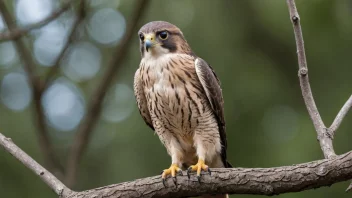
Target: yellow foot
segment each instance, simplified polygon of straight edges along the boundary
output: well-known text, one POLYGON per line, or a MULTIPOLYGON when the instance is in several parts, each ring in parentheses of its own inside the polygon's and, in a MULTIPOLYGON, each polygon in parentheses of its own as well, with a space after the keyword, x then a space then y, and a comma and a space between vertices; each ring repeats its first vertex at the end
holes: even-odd
POLYGON ((210 175, 211 173, 210 168, 205 164, 204 160, 198 160, 198 163, 195 165, 190 166, 187 171, 188 178, 190 179, 190 174, 188 174, 192 171, 197 171, 197 177, 199 183, 200 181, 200 175, 202 170, 205 171, 209 172, 210 175))
POLYGON ((176 173, 179 174, 183 175, 182 174, 182 170, 176 165, 178 164, 172 164, 170 167, 170 168, 163 170, 162 174, 162 178, 164 186, 165 186, 165 184, 166 176, 171 174, 172 177, 175 184, 176 186, 176 173))

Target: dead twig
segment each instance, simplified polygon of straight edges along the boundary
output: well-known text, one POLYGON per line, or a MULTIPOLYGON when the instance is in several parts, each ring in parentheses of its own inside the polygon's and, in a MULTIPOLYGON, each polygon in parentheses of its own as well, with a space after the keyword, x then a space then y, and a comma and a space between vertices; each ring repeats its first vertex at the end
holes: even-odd
MULTIPOLYGON (((20 36, 14 40, 14 42, 18 52, 21 57, 24 67, 24 68, 27 73, 29 80, 31 86, 33 91, 34 101, 36 116, 36 123, 38 127, 38 140, 41 152, 43 153, 45 163, 49 170, 53 170, 57 173, 61 173, 63 171, 58 168, 59 164, 55 154, 51 143, 48 134, 43 108, 41 104, 41 84, 38 77, 35 73, 35 63, 33 59, 29 50, 25 46, 24 42, 22 42, 20 36)), ((10 14, 4 2, 0 0, 0 11, 6 24, 7 24, 9 31, 10 31, 16 28, 15 20, 10 14)))
POLYGON ((34 160, 23 151, 16 145, 13 142, 10 138, 6 138, 3 134, 0 133, 0 145, 8 152, 21 162, 29 169, 32 171, 42 179, 57 195, 61 194, 65 196, 69 195, 72 191, 69 189, 53 175, 34 160))
MULTIPOLYGON (((337 115, 329 129, 332 137, 335 135, 336 131, 342 122, 344 118, 347 114, 350 109, 351 109, 352 103, 352 94, 350 97, 343 106, 337 115)), ((352 190, 352 181, 346 190, 346 192, 348 192, 352 190)))
POLYGON ((328 131, 323 122, 320 115, 314 100, 309 81, 307 63, 305 53, 303 37, 300 22, 300 20, 294 0, 287 0, 287 4, 289 9, 290 16, 293 26, 297 49, 298 61, 299 66, 299 70, 298 74, 302 93, 307 109, 314 126, 317 133, 317 139, 319 140, 320 146, 325 158, 330 158, 336 156, 335 152, 333 148, 332 139, 331 135, 328 131))
POLYGON ((351 109, 352 105, 352 94, 350 97, 343 106, 337 115, 332 124, 329 128, 332 136, 333 138, 337 129, 338 129, 344 118, 347 114, 350 109, 351 109))
POLYGON ((44 26, 57 18, 62 14, 69 9, 71 5, 75 0, 65 0, 67 1, 63 1, 62 6, 58 9, 51 13, 48 17, 41 21, 37 23, 29 25, 25 27, 19 28, 20 27, 15 27, 10 30, 10 29, 0 33, 0 42, 11 40, 15 40, 25 35, 32 30, 40 28, 44 26))
MULTIPOLYGON (((303 37, 301 28, 300 24, 300 20, 294 0, 287 0, 287 3, 294 31, 297 49, 299 69, 298 75, 299 77, 302 93, 305 103, 311 119, 313 122, 315 129, 317 133, 317 139, 319 140, 320 146, 325 158, 332 158, 336 156, 333 146, 332 140, 334 136, 337 129, 348 112, 352 105, 352 96, 349 98, 338 114, 330 127, 327 129, 322 120, 315 103, 309 83, 307 63, 305 53, 303 37)), ((352 188, 352 182, 346 190, 346 191, 350 191, 352 188)))

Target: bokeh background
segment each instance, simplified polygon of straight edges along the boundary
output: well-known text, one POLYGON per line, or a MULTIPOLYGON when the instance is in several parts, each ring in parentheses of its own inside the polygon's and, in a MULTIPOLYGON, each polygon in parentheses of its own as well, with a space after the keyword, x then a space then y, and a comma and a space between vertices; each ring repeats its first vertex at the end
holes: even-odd
MULTIPOLYGON (((196 54, 203 58, 214 67, 222 83, 226 113, 229 161, 236 167, 269 167, 296 164, 323 158, 312 123, 309 117, 302 98, 297 75, 297 59, 293 32, 285 0, 152 0, 138 26, 153 20, 166 20, 180 27, 196 54)), ((136 29, 133 41, 115 79, 103 103, 103 110, 79 167, 78 179, 75 190, 82 190, 159 174, 161 170, 170 165, 170 158, 157 137, 144 123, 135 104, 133 92, 133 76, 140 60, 138 36, 136 29)), ((64 165, 79 123, 86 112, 86 105, 106 69, 115 47, 121 41, 136 1, 126 0, 87 0, 87 16, 59 70, 55 80, 44 94, 42 102, 52 143, 61 161, 64 165)), ((352 0, 296 0, 297 6, 301 17, 312 90, 318 107, 326 125, 330 125, 339 110, 352 92, 352 35, 352 0)), ((39 162, 44 162, 38 146, 36 127, 33 116, 33 95, 21 62, 12 42, 1 42, 0 47, 0 132, 14 140, 17 145, 39 162)), ((36 61, 39 74, 45 77, 62 47, 75 17, 74 12, 69 11, 50 24, 31 32, 26 38, 26 43, 36 61)), ((12 198, 29 197, 42 198, 57 197, 40 179, 5 151, 0 151, 0 187, 1 197, 12 198)), ((43 19, 60 5, 56 0, 6 0, 19 26, 28 25, 43 19)), ((280 198, 351 197, 344 192, 349 183, 343 182, 332 186, 303 192, 279 195, 280 198)), ((341 154, 352 149, 352 112, 346 118, 337 132, 334 142, 336 153, 341 154)), ((231 196, 241 198, 262 197, 248 195, 231 196)), ((5 24, 0 20, 0 30, 5 30, 5 24)))

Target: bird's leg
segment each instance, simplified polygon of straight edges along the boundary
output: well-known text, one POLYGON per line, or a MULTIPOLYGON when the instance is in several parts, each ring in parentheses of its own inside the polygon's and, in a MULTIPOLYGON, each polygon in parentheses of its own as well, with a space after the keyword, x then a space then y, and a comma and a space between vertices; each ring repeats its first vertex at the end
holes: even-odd
POLYGON ((162 174, 162 178, 164 186, 165 186, 165 183, 167 175, 171 175, 173 179, 175 185, 177 184, 176 179, 176 174, 181 174, 182 176, 182 170, 179 166, 181 163, 182 165, 181 160, 182 156, 181 153, 178 148, 177 145, 173 144, 173 141, 171 141, 170 148, 168 151, 171 155, 172 159, 172 163, 170 167, 167 169, 163 170, 162 174))
POLYGON ((210 141, 209 140, 209 134, 206 134, 204 130, 201 128, 199 128, 195 130, 195 134, 193 138, 194 140, 196 151, 198 158, 198 163, 194 165, 189 167, 187 171, 187 174, 189 178, 191 178, 190 177, 189 173, 193 171, 197 171, 197 178, 200 183, 200 178, 202 170, 205 171, 209 172, 210 175, 211 173, 209 166, 204 162, 210 163, 214 158, 217 154, 217 148, 218 146, 220 151, 220 144, 217 146, 214 142, 210 141))

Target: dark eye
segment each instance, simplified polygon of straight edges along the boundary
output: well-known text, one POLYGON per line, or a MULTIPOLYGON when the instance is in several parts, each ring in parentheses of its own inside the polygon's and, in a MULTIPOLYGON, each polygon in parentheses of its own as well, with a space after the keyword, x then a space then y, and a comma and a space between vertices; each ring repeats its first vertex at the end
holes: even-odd
POLYGON ((167 31, 163 31, 159 33, 159 37, 163 40, 167 39, 168 36, 168 32, 167 31))
POLYGON ((144 42, 144 36, 145 35, 141 34, 139 36, 142 42, 143 40, 144 42))

